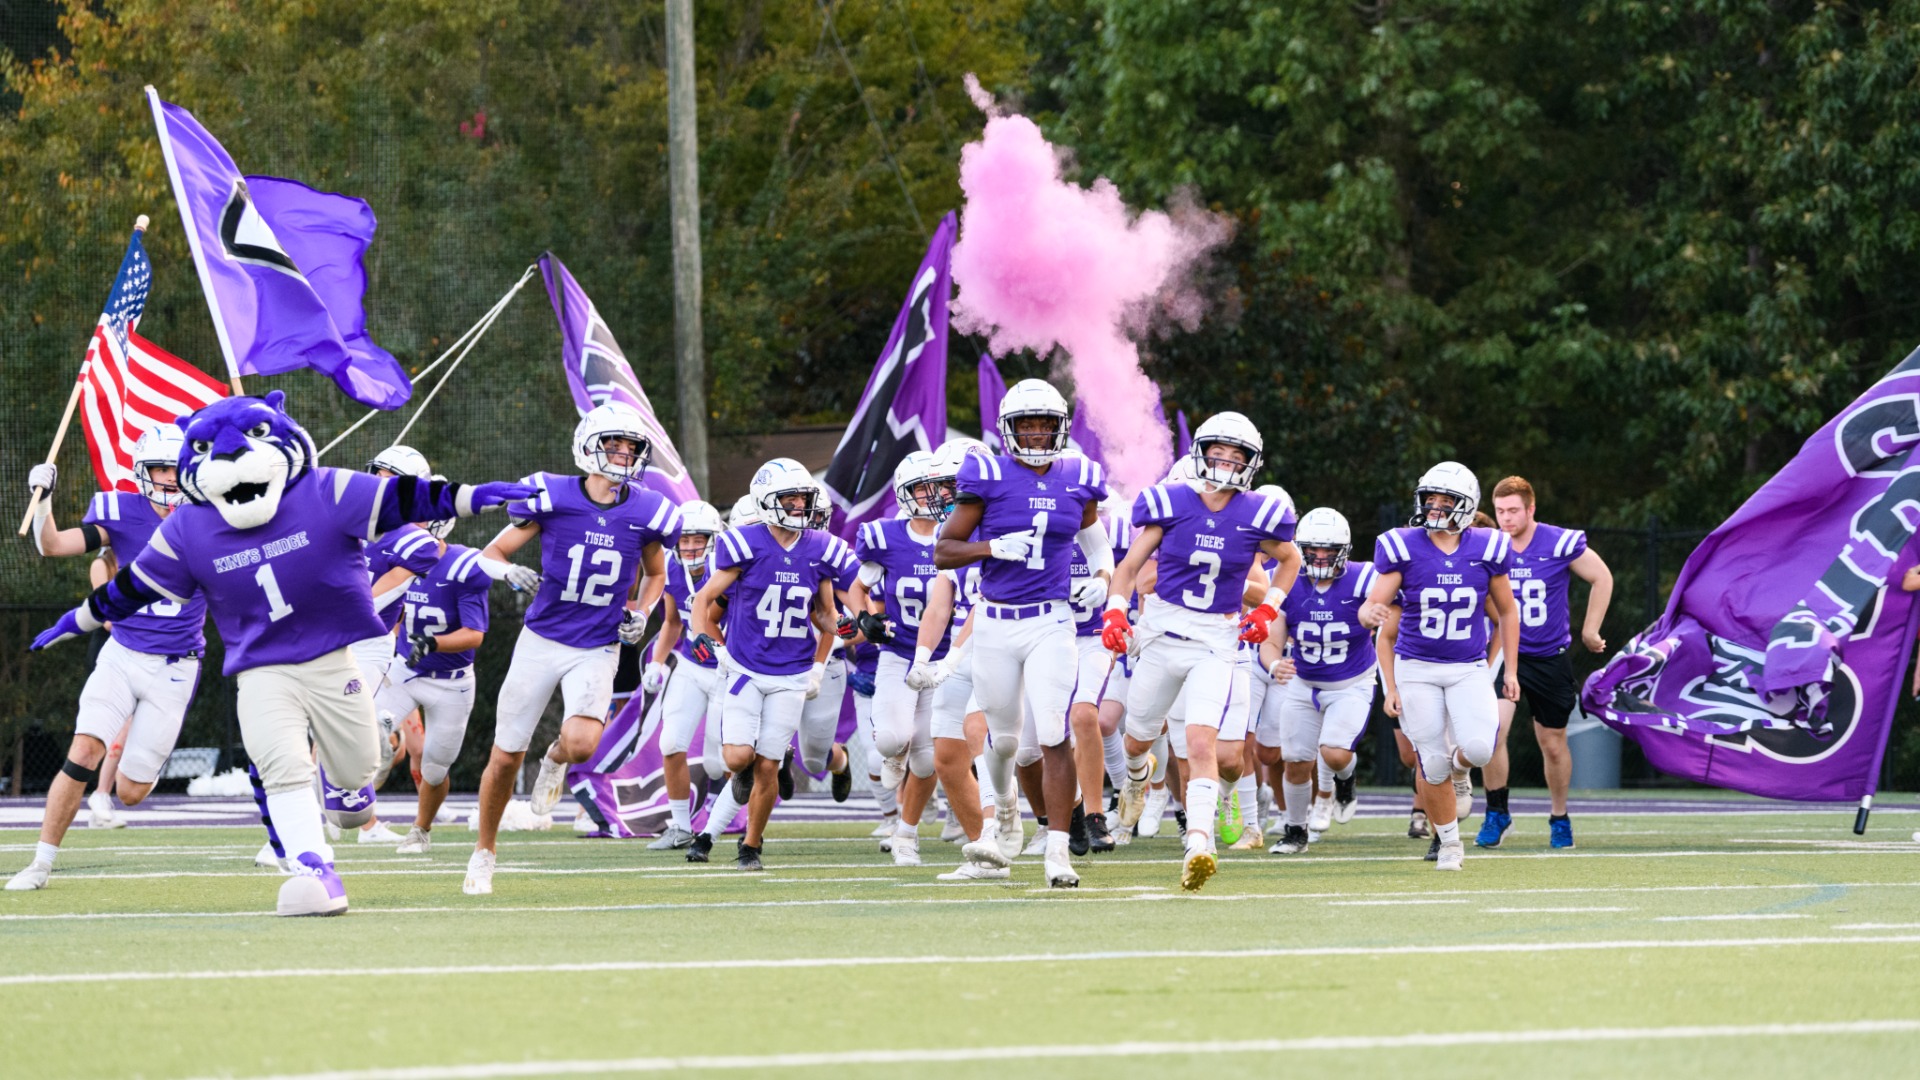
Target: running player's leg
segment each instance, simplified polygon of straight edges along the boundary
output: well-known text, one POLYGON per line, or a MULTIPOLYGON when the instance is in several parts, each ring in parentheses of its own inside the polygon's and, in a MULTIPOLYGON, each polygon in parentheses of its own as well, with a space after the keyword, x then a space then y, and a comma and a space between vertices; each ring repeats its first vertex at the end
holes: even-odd
POLYGON ((1076 642, 1077 673, 1070 700, 1069 719, 1077 788, 1081 794, 1090 851, 1110 852, 1114 845, 1104 814, 1103 785, 1106 761, 1105 744, 1100 718, 1100 708, 1109 674, 1114 667, 1113 654, 1103 647, 1098 637, 1077 637, 1076 642))
MULTIPOLYGON (((809 773, 841 773, 849 766, 846 749, 835 742, 847 686, 847 665, 835 656, 827 661, 820 690, 815 697, 804 701, 798 740, 801 763, 809 773)), ((930 739, 923 738, 927 776, 932 772, 930 739)))
POLYGON ((89 810, 89 827, 122 828, 128 823, 115 814, 112 797, 119 785, 120 765, 131 720, 129 718, 114 738, 108 742, 105 755, 100 766, 98 781, 94 792, 86 799, 89 810))
POLYGON ((1283 697, 1280 712, 1279 735, 1283 764, 1282 793, 1285 827, 1281 841, 1272 848, 1276 854, 1292 854, 1307 851, 1311 808, 1312 776, 1323 716, 1315 699, 1315 689, 1302 679, 1295 679, 1277 692, 1283 697))
POLYGON ((1335 795, 1333 821, 1344 824, 1352 819, 1356 802, 1352 778, 1357 758, 1357 748, 1365 733, 1375 694, 1375 683, 1372 673, 1358 677, 1348 685, 1323 691, 1323 721, 1319 741, 1317 770, 1329 779, 1335 795))
POLYGON ((564 649, 523 626, 497 700, 495 742, 482 775, 476 812, 477 826, 476 850, 490 853, 496 850, 499 823, 510 800, 534 731, 564 673, 558 662, 558 650, 564 649))
MULTIPOLYGON (((1556 656, 1521 656, 1518 672, 1521 686, 1532 716, 1536 737, 1542 752, 1545 775, 1550 797, 1550 837, 1553 848, 1572 848, 1573 838, 1567 803, 1571 780, 1571 758, 1567 736, 1567 728, 1577 693, 1570 653, 1564 651, 1556 656)), ((1502 707, 1513 705, 1501 699, 1502 707)))
POLYGON ((566 789, 565 779, 569 766, 590 760, 600 741, 610 712, 619 651, 616 647, 572 648, 567 648, 560 684, 565 710, 559 734, 545 752, 529 796, 530 809, 536 814, 550 813, 566 789))
MULTIPOLYGON (((683 847, 692 840, 691 819, 694 808, 688 757, 695 732, 708 717, 707 709, 713 682, 718 676, 714 670, 683 661, 674 666, 657 707, 661 717, 660 747, 663 763, 663 779, 669 806, 669 823, 667 831, 649 847, 663 850, 683 847)), ((717 716, 708 722, 717 725, 717 716)))
MULTIPOLYGON (((1498 847, 1506 830, 1511 825, 1509 779, 1510 773, 1507 743, 1518 703, 1501 698, 1497 695, 1498 728, 1494 752, 1482 771, 1486 802, 1486 811, 1475 839, 1477 847, 1498 847)), ((1495 668, 1491 680, 1497 688, 1503 678, 1501 668, 1495 668)))
POLYGON ((906 685, 905 679, 910 662, 894 653, 882 651, 877 661, 873 705, 873 730, 875 747, 880 759, 880 782, 883 788, 897 791, 909 770, 908 755, 914 746, 922 692, 906 685))
POLYGON ((1121 824, 1134 827, 1144 811, 1144 801, 1150 774, 1169 755, 1165 749, 1156 757, 1153 753, 1154 744, 1165 737, 1168 714, 1181 689, 1181 684, 1170 668, 1166 654, 1157 639, 1132 661, 1125 713, 1124 751, 1126 756, 1127 784, 1122 793, 1120 815, 1121 824))
MULTIPOLYGON (((754 678, 748 681, 767 684, 760 691, 758 729, 751 747, 754 757, 750 764, 754 771, 754 785, 748 804, 748 819, 738 858, 739 868, 757 870, 766 827, 777 797, 777 778, 787 752, 799 730, 805 705, 806 675, 796 677, 754 678)), ((726 741, 732 742, 733 730, 730 726, 726 741)))
MULTIPOLYGON (((1457 811, 1452 777, 1458 765, 1448 714, 1453 697, 1450 690, 1462 672, 1473 672, 1473 665, 1447 665, 1401 658, 1397 665, 1398 683, 1403 705, 1402 727, 1413 746, 1419 762, 1420 801, 1432 826, 1437 853, 1459 845, 1457 811)), ((1483 761, 1491 755, 1492 738, 1497 731, 1497 715, 1492 706, 1492 687, 1485 679, 1482 665, 1480 679, 1486 692, 1486 725, 1476 746, 1483 761)), ((1440 864, 1450 869, 1455 863, 1440 864)))

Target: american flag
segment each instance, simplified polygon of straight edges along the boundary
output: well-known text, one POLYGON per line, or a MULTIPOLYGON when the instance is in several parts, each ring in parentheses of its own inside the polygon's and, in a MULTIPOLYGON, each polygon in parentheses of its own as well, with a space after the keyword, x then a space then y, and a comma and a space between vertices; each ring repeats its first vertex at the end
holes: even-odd
POLYGON ((138 230, 133 235, 92 339, 79 377, 82 385, 82 420, 97 481, 102 490, 138 491, 133 474, 132 449, 141 434, 226 396, 227 386, 141 337, 135 329, 149 295, 152 273, 138 230))

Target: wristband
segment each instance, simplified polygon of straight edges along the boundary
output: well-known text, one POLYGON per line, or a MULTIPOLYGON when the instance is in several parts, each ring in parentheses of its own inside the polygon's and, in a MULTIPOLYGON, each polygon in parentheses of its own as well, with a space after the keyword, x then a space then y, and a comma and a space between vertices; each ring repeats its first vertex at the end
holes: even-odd
POLYGON ((918 664, 931 662, 932 652, 930 648, 923 646, 917 646, 915 650, 914 662, 918 664))

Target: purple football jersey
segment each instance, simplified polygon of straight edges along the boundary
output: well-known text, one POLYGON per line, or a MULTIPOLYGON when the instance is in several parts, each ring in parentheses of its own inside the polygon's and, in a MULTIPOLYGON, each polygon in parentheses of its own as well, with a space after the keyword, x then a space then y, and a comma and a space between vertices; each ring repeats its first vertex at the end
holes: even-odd
POLYGON ((133 573, 148 586, 173 600, 185 599, 197 588, 204 594, 226 650, 223 670, 228 676, 260 666, 306 662, 358 641, 384 636, 388 631, 374 611, 362 544, 377 527, 386 481, 358 471, 319 467, 296 478, 286 487, 273 522, 247 530, 233 529, 212 506, 184 505, 169 516, 133 565, 133 573))
MULTIPOLYGON (((127 649, 155 655, 176 656, 203 650, 206 598, 193 591, 183 601, 163 600, 146 605, 138 613, 113 622, 112 637, 127 649)), ((102 531, 121 566, 129 566, 137 559, 163 521, 151 502, 141 495, 122 492, 102 492, 93 496, 83 520, 102 531)))
POLYGON ((1207 509, 1198 493, 1183 482, 1147 488, 1135 499, 1131 523, 1136 530, 1158 525, 1163 531, 1157 548, 1158 572, 1154 592, 1160 598, 1195 611, 1219 614, 1240 611, 1247 574, 1260 554, 1260 545, 1268 540, 1291 541, 1296 523, 1293 512, 1284 502, 1249 492, 1236 493, 1219 512, 1207 509))
POLYGON ((1395 646, 1395 656, 1440 663, 1469 663, 1486 658, 1490 622, 1483 615, 1491 579, 1508 574, 1511 551, 1505 534, 1495 529, 1469 528, 1462 533, 1459 546, 1452 555, 1441 551, 1422 527, 1402 527, 1380 535, 1376 545, 1375 569, 1381 574, 1401 572, 1400 602, 1404 610, 1395 646))
POLYGON ((1513 548, 1509 573, 1520 614, 1519 650, 1522 655, 1551 656, 1560 653, 1572 642, 1569 596, 1572 563, 1588 549, 1585 532, 1538 523, 1525 551, 1513 548))
MULTIPOLYGON (((397 654, 403 661, 410 651, 409 638, 416 633, 439 635, 463 629, 487 631, 490 621, 488 590, 493 580, 479 567, 480 551, 451 543, 441 559, 407 584, 402 602, 391 607, 403 609, 405 632, 397 641, 397 654)), ((413 668, 419 672, 459 670, 474 664, 474 649, 452 652, 436 652, 425 655, 413 668)))
MULTIPOLYGON (((910 660, 915 656, 916 641, 931 582, 939 572, 932 561, 937 530, 923 537, 913 532, 906 518, 895 518, 862 524, 857 536, 853 554, 858 563, 874 563, 881 567, 883 578, 870 592, 884 603, 893 628, 893 638, 880 648, 910 660)), ((932 654, 937 659, 944 656, 951 642, 952 625, 932 654)))
POLYGON ((692 657, 691 642, 695 635, 691 617, 692 600, 706 580, 708 571, 704 569, 698 578, 677 558, 669 557, 664 593, 673 601, 683 623, 681 635, 673 651, 679 655, 684 663, 694 664, 711 669, 717 666, 717 660, 711 659, 703 664, 692 657))
POLYGON ((995 538, 1026 531, 1038 532, 1041 546, 1022 562, 989 557, 981 561, 981 592, 988 601, 1004 604, 1030 604, 1045 601, 1064 601, 1069 598, 1072 551, 1088 503, 1098 504, 1107 494, 1103 468, 1097 463, 1074 455, 1059 457, 1041 474, 1007 456, 968 455, 960 470, 956 485, 960 494, 985 503, 978 537, 995 538))
POLYGON ((584 477, 538 472, 521 481, 541 488, 541 494, 526 504, 516 504, 514 521, 531 521, 540 525, 542 582, 525 618, 525 626, 546 639, 582 649, 616 645, 628 594, 641 569, 642 553, 648 544, 658 543, 671 551, 680 532, 680 507, 657 492, 629 483, 621 500, 610 506, 600 506, 586 495, 584 477))
POLYGON ((1372 669, 1377 661, 1373 633, 1360 624, 1358 613, 1378 575, 1371 563, 1350 562, 1342 575, 1323 587, 1303 575, 1282 604, 1288 635, 1288 653, 1294 660, 1298 677, 1314 682, 1333 683, 1356 677, 1372 669))
MULTIPOLYGON (((440 560, 440 543, 432 534, 415 524, 405 524, 365 546, 370 582, 376 582, 395 566, 405 568, 418 578, 429 572, 440 560)), ((401 619, 401 604, 406 603, 404 599, 377 612, 390 632, 401 619)))
POLYGON ((727 648, 734 661, 748 672, 764 675, 789 675, 810 670, 819 634, 811 622, 811 607, 820 582, 842 580, 850 563, 857 575, 857 563, 844 542, 820 530, 803 530, 790 548, 781 547, 765 524, 754 524, 722 533, 713 548, 711 563, 715 570, 736 569, 740 575, 728 590, 727 648))
MULTIPOLYGON (((1104 626, 1103 617, 1105 601, 1097 605, 1074 605, 1073 609, 1076 621, 1076 637, 1100 636, 1104 626)), ((1131 540, 1132 530, 1130 522, 1124 518, 1109 519, 1102 515, 1112 546, 1115 565, 1124 559, 1131 540)), ((1093 571, 1084 553, 1076 542, 1072 547, 1070 575, 1075 580, 1093 577, 1093 571)))

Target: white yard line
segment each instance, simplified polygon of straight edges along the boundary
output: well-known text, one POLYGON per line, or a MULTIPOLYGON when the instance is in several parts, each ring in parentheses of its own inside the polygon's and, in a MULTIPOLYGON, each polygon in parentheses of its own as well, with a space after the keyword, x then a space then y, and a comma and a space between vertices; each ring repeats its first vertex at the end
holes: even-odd
POLYGON ((1595 907, 1496 907, 1480 909, 1485 913, 1494 914, 1521 913, 1562 914, 1581 913, 1614 913, 1631 911, 1636 909, 1625 907, 1593 906, 1595 907))
POLYGON ((1901 929, 1920 929, 1920 923, 1857 923, 1833 926, 1832 929, 1847 931, 1901 929))
POLYGON ((1651 921, 1660 922, 1743 921, 1788 920, 1809 918, 1809 915, 1800 913, 1726 913, 1719 914, 1658 916, 1651 921))
POLYGON ((1400 899, 1336 900, 1329 901, 1327 906, 1399 906, 1413 904, 1439 905, 1468 904, 1474 902, 1469 899, 1444 899, 1409 896, 1400 899))
POLYGON ((1920 1021, 1903 1019, 1742 1025, 1544 1029, 1528 1031, 1445 1032, 1378 1036, 1357 1035, 1272 1039, 956 1047, 612 1059, 527 1061, 435 1066, 397 1067, 280 1075, 259 1080, 493 1080, 520 1077, 707 1070, 771 1072, 782 1069, 1075 1059, 1117 1059, 1200 1055, 1273 1054, 1648 1041, 1653 1040, 1688 1041, 1739 1038, 1799 1038, 1823 1036, 1906 1035, 1920 1031, 1920 1021))
POLYGON ((1347 957, 1390 957, 1432 955, 1480 955, 1645 949, 1663 952, 1693 949, 1733 949, 1884 944, 1920 944, 1920 934, 1837 937, 1775 937, 1724 939, 1650 939, 1477 943, 1442 945, 1346 946, 1212 950, 1142 950, 984 955, 908 955, 656 961, 595 961, 531 964, 342 968, 307 968, 39 973, 0 976, 0 986, 150 982, 339 979, 379 977, 440 978, 463 975, 521 975, 567 973, 791 970, 956 965, 1007 965, 1214 959, 1238 961, 1265 958, 1347 957))

